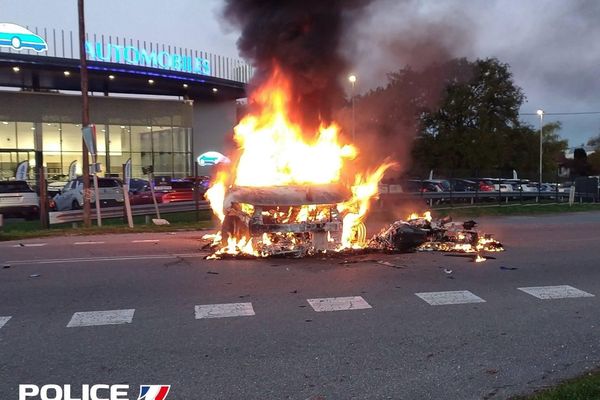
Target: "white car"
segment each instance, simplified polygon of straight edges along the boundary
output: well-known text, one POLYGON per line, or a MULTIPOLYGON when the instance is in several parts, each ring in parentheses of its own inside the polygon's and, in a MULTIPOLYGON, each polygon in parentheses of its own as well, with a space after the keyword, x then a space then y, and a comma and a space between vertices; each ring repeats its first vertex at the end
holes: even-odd
MULTIPOLYGON (((78 178, 68 182, 58 194, 53 199, 55 203, 56 210, 60 211, 81 209, 84 203, 83 196, 83 178, 78 178)), ((124 201, 123 190, 122 185, 120 180, 116 178, 98 178, 98 183, 101 207, 122 206, 124 201)), ((92 192, 91 202, 93 208, 95 205, 95 201, 93 181, 94 180, 90 179, 90 188, 92 192)))
POLYGON ((0 181, 0 214, 2 214, 6 217, 23 217, 27 219, 34 219, 39 217, 39 197, 26 181, 0 181))

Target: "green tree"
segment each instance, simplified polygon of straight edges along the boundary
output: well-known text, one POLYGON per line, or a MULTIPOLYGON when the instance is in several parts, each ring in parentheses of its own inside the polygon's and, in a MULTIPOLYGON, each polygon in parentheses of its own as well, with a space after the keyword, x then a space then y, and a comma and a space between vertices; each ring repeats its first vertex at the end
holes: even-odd
MULTIPOLYGON (((539 131, 519 121, 519 110, 525 99, 523 92, 513 81, 509 66, 493 58, 469 62, 463 59, 453 60, 460 68, 451 69, 445 80, 446 84, 438 107, 422 112, 419 138, 416 142, 413 152, 414 161, 423 167, 449 171, 460 171, 464 173, 476 173, 476 171, 502 170, 505 174, 513 169, 532 173, 538 170, 539 160, 539 131)), ((544 126, 544 168, 545 172, 556 171, 558 160, 567 143, 559 138, 560 123, 551 123, 544 126)))

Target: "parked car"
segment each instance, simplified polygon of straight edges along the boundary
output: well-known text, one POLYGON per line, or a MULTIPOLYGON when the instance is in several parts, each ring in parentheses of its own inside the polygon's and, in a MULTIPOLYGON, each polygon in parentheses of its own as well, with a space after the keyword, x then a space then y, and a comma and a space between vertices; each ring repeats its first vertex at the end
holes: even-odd
POLYGON ((402 184, 403 189, 407 192, 413 192, 411 193, 420 192, 443 192, 444 190, 440 185, 440 184, 433 181, 425 180, 408 180, 402 184))
POLYGON ((441 190, 442 191, 447 192, 451 191, 451 184, 448 180, 440 179, 429 179, 424 181, 422 181, 428 184, 432 184, 438 186, 441 190))
POLYGON ((458 178, 454 178, 449 180, 453 191, 458 192, 473 192, 478 190, 478 185, 476 181, 465 179, 458 178))
POLYGON ((26 181, 0 181, 0 213, 7 217, 22 217, 28 219, 36 219, 39 215, 39 197, 26 181))
MULTIPOLYGON (((171 180, 170 187, 157 190, 155 190, 155 196, 157 203, 167 203, 185 201, 194 201, 194 182, 187 180, 171 180)), ((147 180, 139 179, 130 179, 130 188, 129 193, 131 205, 148 204, 153 203, 151 190, 149 182, 147 180)), ((201 189, 200 188, 202 195, 206 191, 201 189)))
POLYGON ((47 188, 48 197, 52 198, 62 190, 69 179, 67 175, 55 175, 51 177, 48 177, 48 181, 47 188))
POLYGON ((476 182, 478 186, 478 191, 485 192, 491 192, 495 191, 494 183, 490 179, 474 178, 475 179, 470 179, 476 182))
MULTIPOLYGON (((69 181, 64 187, 53 199, 55 203, 56 210, 60 211, 80 209, 83 205, 83 180, 82 177, 69 181)), ((124 201, 122 185, 120 180, 116 178, 98 178, 98 184, 101 207, 121 206, 124 201)), ((92 190, 91 205, 95 208, 95 197, 93 187, 93 181, 90 177, 90 187, 92 190)))

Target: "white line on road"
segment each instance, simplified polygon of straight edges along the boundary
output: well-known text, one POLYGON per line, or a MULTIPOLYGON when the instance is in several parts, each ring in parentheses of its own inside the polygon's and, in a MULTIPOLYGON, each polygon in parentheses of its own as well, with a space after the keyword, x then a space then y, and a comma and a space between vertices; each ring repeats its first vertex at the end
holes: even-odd
POLYGON ((467 290, 461 291, 453 291, 431 292, 416 293, 414 294, 429 304, 434 306, 439 305, 470 304, 468 303, 482 303, 486 301, 467 290))
POLYGON ((360 296, 355 296, 353 297, 320 298, 308 299, 307 300, 315 312, 343 311, 346 310, 351 310, 368 309, 373 308, 360 296))
POLYGON ((106 242, 102 241, 85 241, 83 242, 75 242, 72 244, 77 245, 88 245, 99 244, 103 244, 106 242))
POLYGON ((254 316, 255 314, 252 303, 230 303, 228 304, 220 304, 198 305, 195 306, 195 319, 216 318, 248 316, 254 316))
POLYGON ((584 291, 578 289, 568 285, 560 285, 556 286, 528 287, 518 288, 518 289, 537 298, 544 300, 553 299, 571 298, 590 297, 594 297, 594 295, 584 291))
POLYGON ((0 328, 2 328, 12 317, 10 316, 0 316, 0 328))
POLYGON ((67 327, 80 327, 89 326, 110 325, 131 323, 134 315, 135 309, 125 309, 121 310, 98 311, 84 312, 78 312, 74 313, 70 321, 67 325, 67 327))
POLYGON ((47 264, 67 263, 90 262, 115 261, 141 260, 150 259, 163 259, 182 258, 203 257, 207 254, 193 253, 184 253, 182 254, 171 254, 149 255, 126 256, 98 257, 75 258, 61 259, 49 259, 27 260, 13 260, 5 261, 5 263, 12 265, 24 265, 47 264))
POLYGON ((48 244, 46 243, 24 243, 22 244, 12 245, 12 247, 17 247, 15 248, 22 247, 40 247, 45 246, 48 244))
POLYGON ((144 239, 142 240, 132 240, 132 243, 151 243, 158 242, 161 240, 157 239, 144 239))

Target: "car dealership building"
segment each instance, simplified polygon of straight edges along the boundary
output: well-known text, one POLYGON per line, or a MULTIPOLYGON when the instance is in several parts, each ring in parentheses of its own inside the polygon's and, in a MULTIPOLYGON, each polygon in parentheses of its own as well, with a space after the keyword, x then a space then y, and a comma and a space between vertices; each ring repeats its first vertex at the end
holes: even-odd
MULTIPOLYGON (((142 176, 142 166, 154 165, 155 174, 179 177, 194 175, 195 158, 206 152, 223 150, 225 138, 237 121, 236 100, 245 97, 245 86, 252 73, 251 67, 241 61, 201 51, 117 36, 87 33, 86 52, 88 60, 91 122, 96 125, 98 158, 104 173, 121 176, 123 164, 131 158, 133 176, 142 176)), ((59 29, 28 27, 0 23, 0 148, 0 180, 14 177, 17 165, 24 159, 34 163, 36 151, 41 153, 49 176, 67 174, 74 160, 80 163, 82 151, 79 51, 77 32, 59 29), (43 42, 33 42, 27 30, 43 42)), ((209 167, 203 166, 198 173, 207 174, 209 167)))

